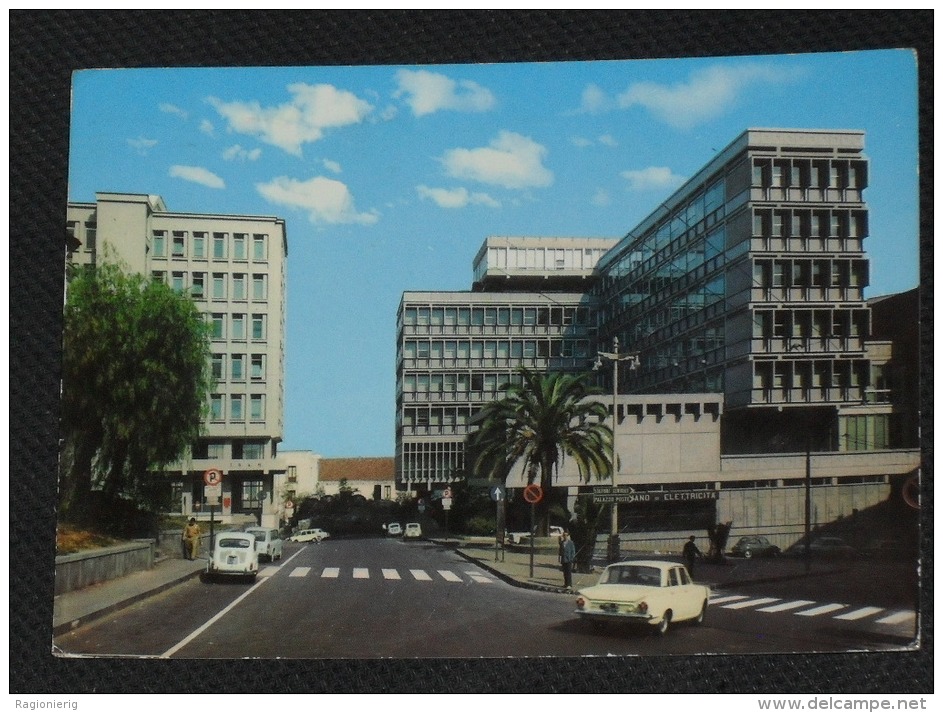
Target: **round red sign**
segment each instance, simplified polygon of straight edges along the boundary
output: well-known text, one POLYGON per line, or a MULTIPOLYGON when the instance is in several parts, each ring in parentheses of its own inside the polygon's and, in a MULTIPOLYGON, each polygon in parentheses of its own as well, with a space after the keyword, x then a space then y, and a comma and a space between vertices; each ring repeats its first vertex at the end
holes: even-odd
POLYGON ((541 501, 543 496, 542 489, 538 484, 530 484, 524 488, 523 495, 525 501, 532 504, 535 504, 541 501))
POLYGON ((223 473, 218 469, 212 468, 204 471, 204 483, 207 485, 216 485, 222 482, 223 473))

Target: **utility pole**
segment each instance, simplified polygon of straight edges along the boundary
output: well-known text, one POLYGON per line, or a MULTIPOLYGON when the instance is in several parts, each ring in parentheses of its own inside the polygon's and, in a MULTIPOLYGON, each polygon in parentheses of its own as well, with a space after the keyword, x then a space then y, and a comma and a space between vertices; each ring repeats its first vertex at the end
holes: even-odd
MULTIPOLYGON (((612 425, 612 485, 614 490, 616 485, 619 466, 619 460, 617 447, 618 409, 619 361, 629 361, 629 370, 636 370, 639 365, 638 352, 620 354, 618 337, 613 338, 613 352, 598 352, 594 370, 598 370, 602 365, 602 359, 607 359, 613 362, 612 425)), ((609 562, 619 561, 621 551, 618 524, 618 503, 614 500, 610 506, 611 520, 607 551, 607 558, 609 562)))

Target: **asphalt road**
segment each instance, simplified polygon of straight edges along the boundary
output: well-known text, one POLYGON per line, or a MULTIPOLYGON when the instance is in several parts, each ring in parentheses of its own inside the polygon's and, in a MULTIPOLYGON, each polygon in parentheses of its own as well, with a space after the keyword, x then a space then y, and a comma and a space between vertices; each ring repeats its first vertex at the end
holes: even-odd
POLYGON ((617 626, 598 631, 573 615, 575 596, 519 588, 502 581, 448 549, 429 542, 368 538, 328 540, 321 544, 286 544, 283 561, 265 564, 256 582, 193 580, 55 639, 57 650, 64 655, 120 655, 185 658, 415 658, 652 655, 707 653, 758 653, 900 649, 912 632, 912 621, 876 624, 877 613, 867 608, 842 606, 829 601, 817 602, 804 591, 801 608, 779 594, 772 596, 756 590, 716 592, 705 625, 678 624, 665 638, 617 626))

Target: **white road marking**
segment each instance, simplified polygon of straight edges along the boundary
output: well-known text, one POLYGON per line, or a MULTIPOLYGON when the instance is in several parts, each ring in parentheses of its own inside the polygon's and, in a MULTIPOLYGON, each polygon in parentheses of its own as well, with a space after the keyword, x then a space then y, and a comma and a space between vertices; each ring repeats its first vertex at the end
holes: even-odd
POLYGON ((432 578, 423 570, 411 569, 410 571, 413 576, 416 580, 423 581, 431 581, 432 578))
POLYGON ((460 582, 462 581, 460 577, 452 572, 447 570, 437 570, 441 577, 447 581, 454 582, 460 582))
POLYGON ((799 612, 796 612, 796 615, 809 617, 821 615, 842 609, 848 605, 832 603, 823 605, 807 610, 799 612))
POLYGON ((835 619, 844 620, 850 620, 852 621, 857 620, 874 615, 884 610, 878 607, 864 607, 859 609, 836 616, 835 619))
POLYGON ((367 579, 370 577, 368 568, 353 568, 353 578, 358 579, 367 579))
POLYGON ((776 612, 786 611, 811 605, 816 603, 814 601, 806 600, 796 600, 758 609, 758 611, 775 613, 776 612))
POLYGON ((729 595, 715 598, 711 597, 709 600, 710 604, 714 605, 719 604, 726 602, 746 599, 748 597, 741 595, 729 595))
POLYGON ((310 567, 295 567, 289 575, 291 577, 303 577, 307 576, 311 569, 310 567))
POLYGON ((752 599, 748 599, 748 600, 724 605, 723 608, 730 609, 739 609, 773 603, 771 602, 779 601, 779 598, 768 598, 752 599))
POLYGON ((401 578, 397 570, 393 569, 382 569, 382 572, 385 579, 392 580, 400 580, 401 578))
POLYGON ((274 566, 269 566, 259 571, 258 576, 265 577, 273 576, 275 574, 280 570, 280 567, 274 566))
POLYGON ((322 571, 321 578, 337 578, 339 575, 339 568, 327 567, 322 571))
POLYGON ((909 611, 899 611, 877 620, 877 623, 884 624, 897 624, 914 620, 916 616, 915 612, 909 611))
POLYGON ((476 582, 489 584, 493 582, 494 580, 482 574, 475 572, 465 572, 469 577, 476 582))

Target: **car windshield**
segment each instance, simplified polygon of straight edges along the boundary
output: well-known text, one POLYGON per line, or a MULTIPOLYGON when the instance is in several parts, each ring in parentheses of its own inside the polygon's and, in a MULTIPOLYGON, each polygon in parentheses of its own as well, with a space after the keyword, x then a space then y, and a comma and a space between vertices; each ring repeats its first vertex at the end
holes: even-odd
POLYGON ((262 530, 246 530, 246 532, 254 535, 257 540, 262 539, 266 539, 266 531, 262 530))
POLYGON ((617 567, 609 567, 603 574, 600 580, 600 584, 615 584, 660 586, 661 582, 661 570, 655 567, 645 566, 619 566, 617 567))
POLYGON ((221 538, 218 545, 222 548, 250 548, 250 540, 243 538, 221 538))

